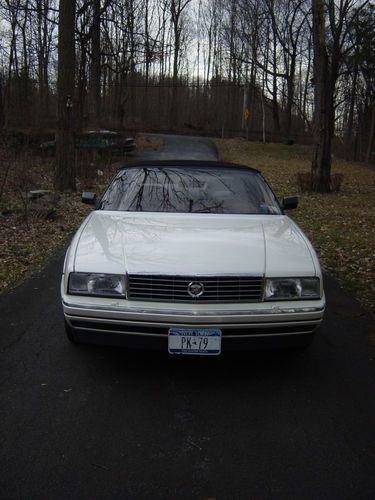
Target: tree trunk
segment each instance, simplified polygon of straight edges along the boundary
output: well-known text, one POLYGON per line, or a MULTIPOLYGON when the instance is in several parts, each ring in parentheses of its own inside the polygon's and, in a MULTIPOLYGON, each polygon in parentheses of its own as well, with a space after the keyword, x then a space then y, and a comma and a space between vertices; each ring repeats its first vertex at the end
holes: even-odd
POLYGON ((36 0, 37 20, 37 70, 39 89, 39 103, 37 116, 41 125, 43 118, 47 117, 49 113, 49 82, 48 69, 50 53, 49 55, 48 34, 48 0, 36 0))
POLYGON ((370 162, 371 158, 372 146, 374 138, 375 126, 375 104, 373 104, 372 108, 371 121, 370 130, 368 139, 368 143, 366 153, 365 161, 368 163, 370 162))
POLYGON ((78 79, 75 115, 76 129, 76 133, 81 133, 83 128, 87 125, 85 117, 85 113, 87 86, 87 67, 86 44, 86 39, 81 35, 79 44, 80 48, 80 58, 78 70, 78 79))
POLYGON ((263 80, 261 93, 261 97, 262 117, 262 139, 263 143, 266 143, 266 118, 264 100, 265 85, 264 80, 264 74, 263 76, 263 80))
MULTIPOLYGON (((273 80, 273 88, 272 92, 273 100, 272 98, 273 104, 272 110, 273 118, 273 126, 274 136, 273 140, 279 140, 281 132, 280 118, 279 114, 278 91, 278 82, 276 72, 277 74, 277 40, 275 31, 273 29, 273 58, 272 62, 273 80)), ((264 103, 261 105, 264 106, 264 103)))
POLYGON ((0 76, 0 129, 2 129, 4 125, 5 121, 4 111, 3 100, 2 80, 2 79, 0 76))
POLYGON ((347 127, 345 136, 346 156, 348 159, 353 156, 352 146, 353 140, 353 128, 354 116, 355 104, 357 89, 358 67, 355 63, 354 71, 352 89, 351 88, 350 99, 347 127))
POLYGON ((100 0, 93 0, 93 12, 92 35, 92 51, 91 74, 91 107, 93 114, 93 121, 96 126, 100 126, 101 110, 101 98, 100 85, 101 75, 100 52, 100 0))
POLYGON ((174 45, 172 83, 172 90, 169 126, 170 124, 170 129, 176 128, 178 121, 178 111, 179 91, 178 87, 179 79, 178 71, 179 71, 180 54, 182 38, 182 32, 183 28, 182 24, 182 14, 184 10, 191 1, 192 0, 185 0, 185 3, 180 0, 171 0, 170 6, 171 20, 174 39, 174 45))
POLYGON ((170 128, 172 131, 175 127, 176 129, 177 115, 178 88, 178 66, 180 50, 180 32, 178 24, 180 19, 178 18, 174 27, 174 46, 173 65, 172 88, 171 104, 170 113, 170 128))
POLYGON ((256 92, 256 66, 254 61, 252 60, 251 64, 250 79, 250 85, 249 108, 248 130, 252 131, 253 127, 253 125, 255 122, 255 114, 256 92))
POLYGON ((279 105, 277 97, 277 93, 278 85, 276 74, 273 77, 273 84, 272 107, 273 123, 274 141, 275 141, 279 140, 281 132, 280 120, 279 113, 279 105))
POLYGON ((311 172, 311 178, 312 190, 320 192, 330 192, 331 155, 332 123, 334 120, 333 97, 333 91, 330 79, 328 63, 328 57, 326 44, 324 2, 324 0, 312 0, 313 18, 313 34, 314 56, 314 88, 315 100, 314 123, 314 151, 311 172))
POLYGON ((49 114, 50 107, 49 88, 49 72, 48 74, 49 66, 49 61, 50 57, 48 39, 48 23, 47 19, 48 11, 48 0, 46 0, 45 5, 43 20, 43 45, 45 54, 43 60, 43 86, 45 94, 44 103, 46 116, 50 115, 49 114))
POLYGON ((56 136, 56 164, 54 180, 54 186, 57 191, 73 191, 76 189, 75 178, 75 160, 74 127, 74 109, 73 105, 75 73, 75 40, 74 36, 75 24, 75 0, 60 0, 59 13, 58 65, 58 81, 57 85, 58 97, 58 114, 56 136))
POLYGON ((303 90, 302 109, 302 113, 305 123, 308 127, 309 131, 311 131, 311 122, 307 119, 308 113, 307 114, 308 104, 308 99, 310 82, 311 64, 311 38, 310 36, 308 47, 308 54, 307 67, 305 73, 305 77, 303 85, 303 90))
POLYGON ((292 112, 294 99, 295 85, 295 76, 296 58, 296 54, 294 50, 291 58, 290 65, 290 70, 289 74, 287 78, 287 94, 286 117, 286 128, 285 130, 287 138, 290 138, 292 129, 292 112))
POLYGON ((145 45, 144 49, 145 55, 145 70, 144 83, 143 106, 142 112, 143 118, 143 124, 146 124, 148 120, 148 114, 149 80, 149 74, 152 54, 150 45, 149 22, 149 0, 145 0, 144 9, 144 21, 145 41, 145 45))

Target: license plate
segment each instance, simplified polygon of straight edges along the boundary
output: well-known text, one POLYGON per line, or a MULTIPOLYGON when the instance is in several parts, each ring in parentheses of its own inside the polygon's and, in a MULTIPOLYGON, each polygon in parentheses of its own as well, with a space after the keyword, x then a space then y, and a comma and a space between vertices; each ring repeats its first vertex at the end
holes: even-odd
POLYGON ((171 354, 183 354, 206 355, 218 355, 221 351, 221 330, 217 329, 196 329, 174 328, 169 329, 168 342, 168 352, 171 354))

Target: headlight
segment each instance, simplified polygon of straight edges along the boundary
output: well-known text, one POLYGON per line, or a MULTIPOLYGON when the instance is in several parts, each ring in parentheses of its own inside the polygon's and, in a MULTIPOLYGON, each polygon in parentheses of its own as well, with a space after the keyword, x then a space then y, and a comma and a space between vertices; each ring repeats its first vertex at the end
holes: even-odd
POLYGON ((274 278, 266 280, 265 296, 265 300, 283 300, 306 299, 316 299, 320 298, 320 278, 274 278))
POLYGON ((107 297, 126 297, 126 291, 125 276, 123 275, 88 273, 70 273, 69 279, 68 292, 69 294, 107 297))

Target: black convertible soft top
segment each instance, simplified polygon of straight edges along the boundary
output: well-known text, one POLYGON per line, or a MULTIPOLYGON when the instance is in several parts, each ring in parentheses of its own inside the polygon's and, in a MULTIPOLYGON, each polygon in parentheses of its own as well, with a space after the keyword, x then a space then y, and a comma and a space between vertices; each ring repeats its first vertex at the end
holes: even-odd
POLYGON ((254 172, 259 174, 261 172, 254 168, 244 165, 226 162, 215 161, 195 160, 152 160, 131 162, 125 165, 120 166, 117 170, 122 170, 128 168, 137 167, 135 168, 154 167, 167 167, 182 168, 186 167, 211 168, 232 168, 243 169, 254 172))

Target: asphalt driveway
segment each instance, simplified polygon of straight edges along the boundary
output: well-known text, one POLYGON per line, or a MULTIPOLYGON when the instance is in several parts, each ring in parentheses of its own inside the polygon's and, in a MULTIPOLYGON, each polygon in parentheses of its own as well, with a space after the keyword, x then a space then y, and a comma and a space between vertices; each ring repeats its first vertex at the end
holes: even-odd
MULTIPOLYGON (((327 275, 325 283, 328 305, 326 317, 315 342, 308 352, 293 356, 270 353, 227 356, 217 359, 170 359, 166 354, 138 353, 117 349, 70 345, 65 336, 59 299, 59 283, 64 253, 62 248, 42 270, 10 293, 0 296, 1 329, 0 404, 0 498, 80 498, 240 499, 287 498, 328 499, 375 498, 375 370, 367 339, 374 330, 374 323, 368 314, 327 275)), ((181 138, 166 139, 163 154, 171 155, 176 144, 184 158, 202 146, 202 157, 215 150, 209 141, 181 138)))
POLYGON ((129 159, 136 161, 137 160, 151 160, 155 159, 160 160, 172 160, 177 158, 187 160, 210 160, 214 161, 218 159, 217 149, 214 143, 210 140, 203 137, 184 136, 165 134, 154 134, 153 132, 152 136, 159 136, 163 138, 163 146, 158 151, 149 151, 140 153, 136 152, 129 155, 129 159))

